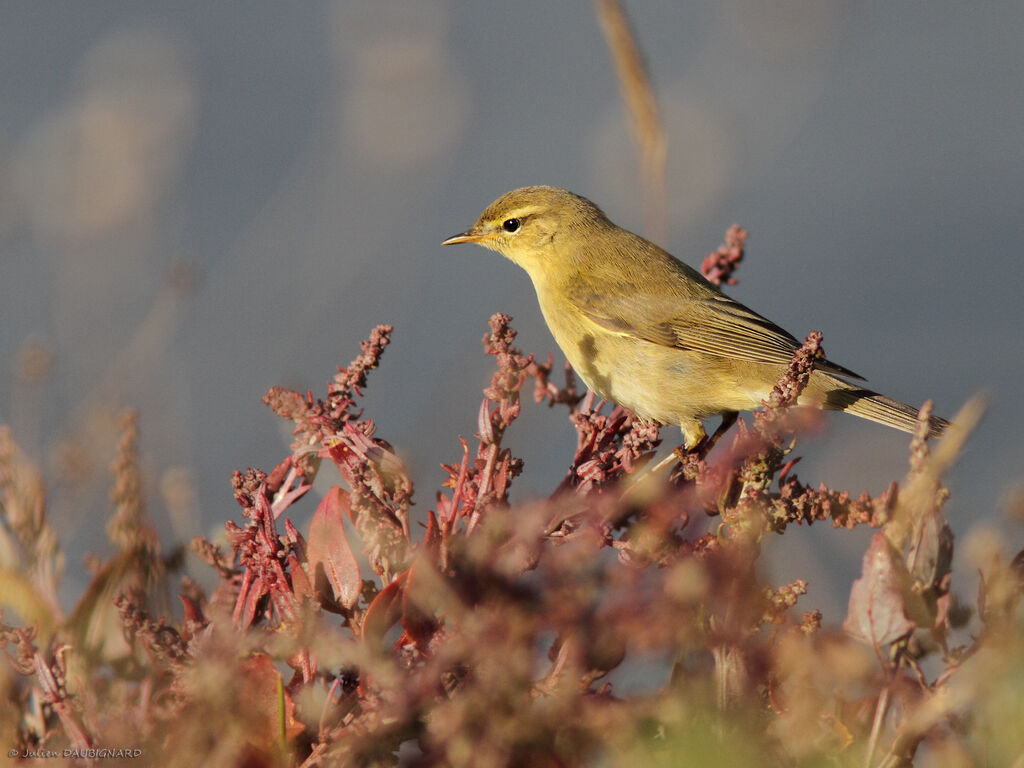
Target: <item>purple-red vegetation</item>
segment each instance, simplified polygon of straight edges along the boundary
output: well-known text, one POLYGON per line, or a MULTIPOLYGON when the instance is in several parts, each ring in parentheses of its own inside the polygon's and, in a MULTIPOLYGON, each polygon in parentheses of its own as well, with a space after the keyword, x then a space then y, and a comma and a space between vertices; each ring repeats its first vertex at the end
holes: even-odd
MULTIPOLYGON (((451 450, 429 510, 414 515, 413 484, 401 459, 358 405, 390 339, 390 326, 375 327, 356 359, 329 381, 324 399, 274 386, 263 401, 294 425, 291 449, 273 469, 236 471, 231 482, 241 521, 227 520, 224 545, 197 536, 190 550, 208 565, 213 590, 181 578, 177 620, 166 597, 180 558, 164 552, 144 509, 134 416, 126 419, 114 471, 114 511, 107 533, 117 553, 98 567, 75 611, 64 615, 55 591, 61 557, 46 515, 41 476, 0 430, 0 504, 4 550, 14 561, 0 565, 16 623, 0 625, 0 643, 9 659, 0 729, 13 756, 67 751, 69 764, 97 763, 326 766, 796 765, 1010 764, 1021 759, 1019 669, 1024 668, 1021 561, 989 554, 973 614, 953 596, 953 535, 941 512, 948 495, 940 480, 957 451, 926 443, 930 405, 922 409, 907 476, 876 497, 803 484, 794 472, 796 436, 820 415, 794 406, 821 351, 821 333, 811 333, 752 422, 728 423, 692 450, 676 449, 672 471, 652 472, 660 428, 580 392, 568 367, 561 388, 551 381, 553 367, 519 351, 509 316, 496 313, 482 342, 496 369, 482 396, 475 439, 434 436, 451 450), (759 553, 790 525, 829 520, 837 530, 865 525, 875 529, 843 618, 806 606, 808 580, 768 585, 758 565, 759 553), (532 379, 534 402, 565 408, 578 440, 566 476, 547 498, 515 501, 509 491, 528 466, 504 444, 532 379), (316 503, 308 501, 316 474, 336 471, 339 478, 316 503)), ((746 232, 734 226, 704 267, 710 280, 727 283, 743 254, 746 232)))

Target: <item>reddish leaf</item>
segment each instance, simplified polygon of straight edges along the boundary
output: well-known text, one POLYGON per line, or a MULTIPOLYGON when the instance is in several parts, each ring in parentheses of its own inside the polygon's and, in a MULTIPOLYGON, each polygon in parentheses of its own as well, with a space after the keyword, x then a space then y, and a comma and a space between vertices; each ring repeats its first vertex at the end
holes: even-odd
POLYGON ((265 723, 251 723, 247 731, 250 737, 265 747, 278 747, 281 740, 290 742, 303 732, 304 728, 295 718, 295 704, 287 690, 283 689, 281 677, 270 657, 260 652, 244 660, 242 664, 243 694, 245 698, 244 706, 253 708, 265 716, 265 723))
POLYGON ((201 605, 189 597, 183 594, 179 594, 179 598, 183 604, 184 612, 184 620, 185 624, 193 624, 204 625, 206 621, 201 605))
POLYGON ((437 517, 433 511, 428 511, 428 522, 421 551, 429 555, 431 561, 437 564, 442 540, 441 531, 438 522, 437 517))
POLYGON ((294 553, 289 553, 287 560, 288 570, 291 576, 291 589, 297 600, 302 600, 306 598, 315 598, 315 592, 306 572, 297 558, 294 553))
POLYGON ((249 627, 255 619, 260 601, 267 591, 263 582, 259 579, 255 579, 250 586, 245 599, 237 626, 241 629, 245 629, 249 627))
POLYGON ((379 593, 370 604, 365 614, 363 622, 363 641, 379 642, 383 636, 400 618, 402 611, 402 599, 409 570, 402 572, 379 593))
POLYGON ((316 510, 310 525, 307 547, 307 560, 309 572, 313 577, 318 592, 323 592, 326 587, 325 582, 330 585, 334 598, 347 609, 354 608, 362 589, 362 582, 357 561, 347 540, 342 520, 341 511, 347 494, 338 486, 333 486, 316 510))
POLYGON ((907 634, 915 628, 915 624, 907 618, 904 600, 904 589, 910 579, 898 554, 882 532, 875 534, 863 559, 861 577, 855 581, 851 589, 847 616, 843 626, 844 630, 855 637, 878 646, 890 643, 907 634))
POLYGON ((421 652, 426 652, 430 641, 438 629, 439 625, 430 607, 430 589, 431 577, 440 578, 430 561, 428 552, 422 550, 409 570, 405 589, 403 593, 401 615, 403 628, 421 652))
POLYGON ((285 540, 291 544, 297 546, 301 552, 305 552, 305 540, 289 518, 286 518, 284 523, 285 531, 285 540))
POLYGON ((268 489, 271 493, 275 493, 281 486, 294 464, 294 457, 290 454, 267 475, 265 482, 268 489))

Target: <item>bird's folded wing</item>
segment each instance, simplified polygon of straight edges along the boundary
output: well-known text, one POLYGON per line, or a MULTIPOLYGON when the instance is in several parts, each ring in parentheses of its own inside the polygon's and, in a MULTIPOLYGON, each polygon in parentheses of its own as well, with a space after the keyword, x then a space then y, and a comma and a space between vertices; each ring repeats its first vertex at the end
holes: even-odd
MULTIPOLYGON (((630 296, 613 297, 588 294, 583 297, 577 289, 570 297, 578 310, 592 322, 610 332, 626 335, 664 346, 695 351, 726 358, 766 364, 788 364, 800 344, 794 337, 770 321, 723 294, 694 298, 669 297, 640 300, 630 296)), ((815 365, 818 369, 841 377, 863 379, 858 374, 824 359, 815 365)))

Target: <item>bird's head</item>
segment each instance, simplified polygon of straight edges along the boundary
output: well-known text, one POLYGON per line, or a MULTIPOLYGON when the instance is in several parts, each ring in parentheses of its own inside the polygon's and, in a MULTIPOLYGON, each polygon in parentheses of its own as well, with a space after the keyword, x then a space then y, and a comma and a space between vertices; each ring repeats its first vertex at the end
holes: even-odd
POLYGON ((567 190, 546 186, 532 186, 514 190, 503 195, 486 208, 477 221, 469 230, 446 239, 442 244, 475 243, 499 252, 522 267, 535 278, 547 271, 562 266, 565 260, 577 258, 580 249, 575 239, 597 232, 610 224, 602 211, 592 202, 567 190))

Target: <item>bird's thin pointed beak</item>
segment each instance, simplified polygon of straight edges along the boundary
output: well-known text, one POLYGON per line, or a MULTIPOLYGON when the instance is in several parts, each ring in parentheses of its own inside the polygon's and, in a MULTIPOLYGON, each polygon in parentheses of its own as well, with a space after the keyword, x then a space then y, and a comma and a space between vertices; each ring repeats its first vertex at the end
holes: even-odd
POLYGON ((472 229, 462 233, 451 236, 442 242, 442 245, 449 245, 463 243, 476 243, 494 236, 492 233, 482 232, 472 229))

